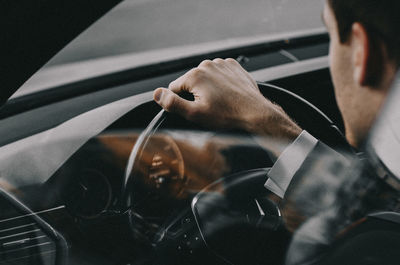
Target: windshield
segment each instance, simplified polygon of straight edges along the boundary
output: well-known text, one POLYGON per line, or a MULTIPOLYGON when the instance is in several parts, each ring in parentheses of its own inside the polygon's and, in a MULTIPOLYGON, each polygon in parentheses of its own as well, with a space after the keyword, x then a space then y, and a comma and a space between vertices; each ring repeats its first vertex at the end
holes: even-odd
POLYGON ((270 35, 274 34, 313 29, 322 27, 320 16, 323 4, 322 0, 304 0, 300 1, 290 0, 201 0, 125 0, 93 25, 65 48, 46 65, 50 66, 91 59, 128 53, 136 53, 170 47, 183 46, 229 39, 270 35))
POLYGON ((91 26, 63 49, 18 89, 11 99, 28 94, 103 75, 147 65, 152 65, 162 62, 166 62, 179 58, 184 58, 200 54, 258 43, 264 43, 289 38, 295 35, 302 36, 325 32, 320 16, 324 1, 318 0, 305 0, 301 1, 287 0, 251 0, 247 1, 237 0, 194 1, 178 0, 124 0, 91 26))

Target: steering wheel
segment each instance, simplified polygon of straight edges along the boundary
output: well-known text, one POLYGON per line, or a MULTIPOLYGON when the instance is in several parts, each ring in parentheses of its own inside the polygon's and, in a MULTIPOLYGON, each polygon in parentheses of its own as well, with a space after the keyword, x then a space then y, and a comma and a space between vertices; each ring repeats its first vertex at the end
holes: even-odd
MULTIPOLYGON (((213 183, 193 198, 191 208, 187 207, 179 216, 167 222, 162 229, 149 224, 138 214, 133 210, 130 216, 131 229, 135 231, 141 230, 141 239, 154 246, 158 246, 161 254, 163 264, 166 264, 165 256, 169 256, 173 264, 181 264, 176 260, 181 260, 184 265, 188 259, 193 265, 195 260, 202 263, 208 263, 212 260, 219 264, 251 264, 250 259, 257 265, 268 260, 268 264, 280 264, 284 256, 285 245, 289 242, 290 236, 284 228, 281 218, 279 209, 276 204, 265 196, 266 190, 262 187, 267 178, 268 168, 262 168, 238 173, 213 183), (144 231, 156 236, 152 239, 142 233, 144 231), (250 235, 255 241, 249 242, 250 235), (180 229, 172 231, 178 225, 180 229), (198 251, 194 260, 194 251, 198 251), (220 243, 228 240, 229 244, 220 243)), ((260 90, 264 96, 270 100, 279 104, 298 124, 324 143, 340 150, 348 151, 350 147, 340 131, 324 113, 305 99, 285 89, 270 84, 258 83, 260 90)), ((124 186, 122 191, 124 204, 127 209, 133 209, 137 202, 130 187, 134 184, 134 169, 139 164, 149 140, 167 120, 171 118, 169 113, 161 110, 153 119, 148 126, 140 135, 132 150, 126 168, 124 186)))

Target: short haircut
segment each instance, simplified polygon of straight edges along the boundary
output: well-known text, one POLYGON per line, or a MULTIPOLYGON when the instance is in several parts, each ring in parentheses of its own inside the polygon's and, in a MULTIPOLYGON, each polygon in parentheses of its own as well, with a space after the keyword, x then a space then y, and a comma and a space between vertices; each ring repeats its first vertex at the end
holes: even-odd
POLYGON ((374 52, 379 53, 382 55, 379 46, 383 43, 390 60, 394 61, 397 65, 398 68, 400 64, 400 0, 327 0, 334 13, 337 22, 340 40, 343 43, 347 42, 352 28, 353 23, 358 22, 364 25, 372 42, 374 52))

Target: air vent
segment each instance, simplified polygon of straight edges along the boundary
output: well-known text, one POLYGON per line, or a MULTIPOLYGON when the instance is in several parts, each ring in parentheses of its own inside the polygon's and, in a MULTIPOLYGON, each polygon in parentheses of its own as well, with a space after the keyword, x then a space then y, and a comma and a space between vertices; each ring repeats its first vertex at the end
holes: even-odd
POLYGON ((0 187, 0 265, 63 265, 67 264, 68 246, 63 236, 48 224, 41 216, 46 215, 65 208, 65 206, 61 206, 36 212, 33 212, 13 195, 7 192, 0 187))
POLYGON ((7 219, 0 220, 0 264, 26 265, 27 264, 54 264, 56 251, 56 243, 46 235, 45 232, 36 225, 31 215, 26 215, 7 219))

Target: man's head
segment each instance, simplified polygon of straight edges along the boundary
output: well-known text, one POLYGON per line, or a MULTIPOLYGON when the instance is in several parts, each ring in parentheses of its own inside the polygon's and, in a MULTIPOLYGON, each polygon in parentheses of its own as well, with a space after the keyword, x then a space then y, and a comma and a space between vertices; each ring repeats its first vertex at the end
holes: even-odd
POLYGON ((382 1, 372 0, 327 0, 323 14, 323 19, 326 25, 331 39, 330 48, 330 63, 335 92, 339 107, 342 113, 346 129, 346 136, 352 145, 359 146, 365 138, 386 96, 400 63, 400 47, 399 43, 400 25, 397 13, 400 9, 400 0, 386 0, 382 1))

